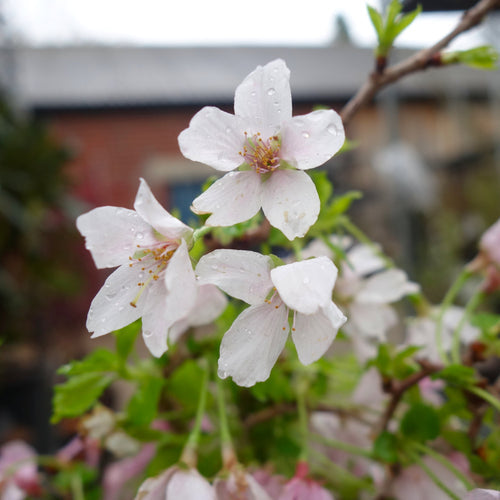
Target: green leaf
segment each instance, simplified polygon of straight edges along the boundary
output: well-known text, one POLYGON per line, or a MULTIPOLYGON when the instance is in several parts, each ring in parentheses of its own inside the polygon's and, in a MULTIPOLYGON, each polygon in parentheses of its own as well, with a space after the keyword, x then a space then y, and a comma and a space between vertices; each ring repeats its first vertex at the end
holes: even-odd
POLYGON ((384 29, 384 25, 382 17, 380 13, 373 7, 369 5, 367 5, 368 12, 369 16, 377 34, 377 36, 379 40, 380 41, 383 35, 384 29))
POLYGON ((166 383, 166 387, 169 394, 177 400, 188 411, 194 412, 196 408, 199 399, 204 373, 203 369, 193 360, 188 360, 172 374, 166 383))
POLYGON ((333 192, 333 187, 327 176, 327 172, 323 171, 317 172, 311 172, 311 177, 314 183, 320 199, 321 206, 323 206, 327 203, 331 196, 333 192))
POLYGON ((115 334, 116 340, 116 350, 119 357, 122 361, 126 361, 131 352, 133 348, 138 335, 141 329, 141 324, 140 320, 139 320, 113 333, 115 334))
POLYGON ((267 380, 256 384, 250 388, 252 395, 257 399, 262 402, 272 401, 277 402, 290 401, 294 399, 294 394, 288 378, 285 375, 282 370, 274 369, 267 380))
POLYGON ((389 464, 396 463, 398 460, 398 441, 395 435, 387 431, 383 431, 382 433, 378 435, 374 443, 373 451, 376 457, 389 464))
POLYGON ((103 372, 116 371, 118 364, 116 354, 106 349, 100 348, 92 352, 86 357, 83 359, 78 361, 74 361, 62 366, 58 369, 57 373, 62 375, 71 376, 88 373, 103 372))
POLYGON ((460 63, 477 69, 481 69, 492 70, 497 69, 497 63, 499 59, 499 54, 492 46, 486 45, 463 51, 448 52, 441 55, 441 59, 444 64, 460 63))
POLYGON ((328 208, 325 215, 330 218, 332 218, 345 213, 350 207, 353 202, 354 201, 362 198, 362 193, 359 191, 349 191, 343 195, 335 197, 333 201, 328 208))
POLYGON ((439 415, 433 407, 422 403, 417 403, 410 407, 403 417, 400 426, 401 432, 407 437, 423 442, 434 439, 440 434, 440 422, 439 415))
POLYGON ((159 378, 151 376, 144 376, 139 381, 138 387, 131 398, 127 407, 127 420, 132 423, 138 426, 148 426, 154 419, 157 415, 159 401, 164 381, 159 378))
POLYGON ((460 386, 468 386, 473 385, 476 381, 476 373, 473 368, 457 364, 449 365, 438 372, 431 377, 434 379, 441 379, 446 381, 450 384, 460 386))
POLYGON ((500 315, 488 313, 477 313, 472 316, 471 321, 471 325, 478 327, 482 331, 487 334, 492 333, 497 336, 500 325, 500 315))
POLYGON ((56 423, 63 418, 79 416, 95 404, 102 393, 111 383, 115 377, 108 375, 103 376, 101 373, 83 373, 72 377, 67 382, 55 386, 54 390, 53 405, 54 411, 51 422, 56 423))
POLYGON ((395 38, 405 29, 409 26, 422 11, 422 6, 419 4, 415 10, 401 17, 396 26, 393 33, 395 38))

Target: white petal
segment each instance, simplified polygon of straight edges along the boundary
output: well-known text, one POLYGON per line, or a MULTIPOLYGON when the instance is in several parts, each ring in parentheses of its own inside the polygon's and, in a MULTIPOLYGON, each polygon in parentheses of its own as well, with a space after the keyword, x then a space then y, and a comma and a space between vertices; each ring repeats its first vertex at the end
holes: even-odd
POLYGON ((176 467, 171 467, 160 475, 146 479, 140 487, 134 500, 165 500, 166 496, 166 487, 172 476, 177 472, 178 468, 176 467))
POLYGON ((358 293, 355 299, 357 302, 361 302, 377 304, 391 303, 399 300, 406 295, 418 292, 419 288, 417 284, 408 281, 407 275, 402 270, 394 269, 390 269, 381 272, 367 279, 358 293))
POLYGON ((305 172, 294 170, 277 170, 271 174, 270 178, 262 184, 262 206, 264 213, 271 224, 282 231, 289 240, 303 236, 316 221, 320 210, 320 201, 314 183, 305 172))
POLYGON ((208 284, 199 286, 196 302, 194 307, 188 316, 176 322, 171 328, 168 334, 169 341, 174 344, 178 339, 189 327, 199 326, 208 324, 217 318, 227 306, 227 298, 218 288, 213 285, 208 284))
POLYGON ((178 469, 167 484, 165 500, 216 500, 215 491, 208 481, 195 470, 193 469, 186 470, 178 469))
POLYGON ((345 133, 340 116, 334 110, 317 110, 306 115, 294 117, 282 125, 282 143, 280 157, 292 165, 302 170, 318 167, 330 159, 341 147, 345 140, 345 133))
POLYGON ((227 305, 227 297, 216 287, 207 283, 207 285, 198 286, 198 291, 196 303, 192 311, 189 316, 190 324, 192 326, 199 326, 207 324, 213 321, 223 312, 227 305))
POLYGON ((271 259, 267 256, 254 252, 242 250, 230 250, 220 249, 203 256, 196 267, 196 273, 199 277, 199 284, 205 284, 209 283, 217 286, 230 295, 253 305, 262 303, 273 287, 270 276, 272 265, 271 259))
POLYGON ((388 330, 394 326, 397 322, 397 315, 393 308, 385 304, 374 304, 353 302, 349 307, 349 322, 355 329, 356 333, 369 337, 375 338, 381 341, 385 341, 388 330))
POLYGON ((181 152, 188 159, 200 162, 222 171, 229 171, 235 169, 244 162, 243 157, 239 154, 242 150, 245 139, 244 133, 247 128, 244 120, 214 107, 203 107, 192 119, 188 128, 181 132, 178 139, 181 152))
POLYGON ((468 492, 464 498, 464 500, 500 500, 500 491, 493 490, 487 489, 475 489, 468 492))
POLYGON ((211 213, 212 215, 206 220, 206 225, 215 226, 228 226, 246 221, 254 216, 259 210, 261 206, 261 182, 260 175, 253 171, 244 171, 240 172, 230 172, 210 186, 207 190, 195 199, 192 204, 192 211, 198 214, 202 214, 211 213))
POLYGON ((234 106, 236 115, 247 118, 255 125, 255 129, 246 131, 250 134, 260 133, 266 138, 277 133, 281 123, 290 119, 292 115, 292 104, 289 80, 290 72, 283 60, 277 59, 264 66, 259 66, 251 73, 245 79, 236 89, 234 106))
POLYGON ((326 257, 319 257, 286 265, 277 267, 271 270, 271 278, 282 300, 292 309, 305 314, 309 314, 316 313, 320 307, 325 307, 331 300, 333 289, 337 275, 337 269, 331 260, 326 257))
MULTIPOLYGON (((447 308, 444 314, 443 321, 443 328, 454 332, 458 326, 462 319, 465 312, 464 308, 456 306, 451 306, 447 308)), ((465 343, 470 343, 477 339, 480 334, 480 330, 476 327, 472 326, 469 322, 466 322, 461 329, 460 334, 461 341, 465 343)))
POLYGON ((91 253, 97 268, 115 267, 125 263, 135 252, 138 244, 143 245, 152 244, 156 242, 151 226, 138 215, 135 211, 123 208, 107 206, 96 208, 78 217, 76 221, 77 228, 86 239, 86 247, 91 253))
POLYGON ((185 242, 183 239, 181 244, 172 257, 162 278, 149 288, 145 302, 143 317, 143 338, 148 348, 154 356, 159 357, 167 350, 167 336, 169 328, 175 323, 186 318, 194 306, 197 294, 197 285, 185 242))
POLYGON ((370 274, 376 271, 383 269, 386 265, 383 259, 379 256, 374 248, 367 245, 360 244, 355 246, 347 252, 347 265, 351 268, 353 272, 359 276, 370 274))
POLYGON ((298 357, 302 364, 307 365, 319 359, 327 350, 335 338, 339 329, 346 320, 346 318, 340 309, 331 301, 327 306, 319 310, 317 313, 308 315, 297 313, 295 319, 295 332, 292 328, 292 338, 297 350, 298 357))
POLYGON ((192 232, 191 228, 172 216, 169 212, 164 209, 154 196, 145 180, 140 178, 140 186, 135 200, 134 207, 138 214, 153 227, 156 231, 170 239, 177 240, 183 238, 189 238, 192 232))
POLYGON ((119 329, 131 323, 141 317, 144 300, 144 293, 138 298, 135 308, 131 304, 142 289, 136 284, 141 282, 141 270, 136 266, 131 267, 127 264, 115 270, 107 279, 105 283, 91 303, 87 319, 87 328, 90 332, 94 332, 91 338, 94 338, 119 329))
POLYGON ((167 328, 180 319, 187 316, 193 308, 195 304, 197 296, 197 285, 195 276, 191 261, 188 252, 186 242, 182 240, 181 244, 172 257, 165 272, 165 282, 168 294, 165 313, 167 318, 167 328))
POLYGON ((142 334, 145 344, 153 356, 157 357, 161 357, 167 350, 168 325, 166 313, 166 305, 168 296, 164 280, 160 279, 158 281, 151 283, 146 291, 142 321, 142 334))
POLYGON ((288 319, 288 311, 282 302, 276 297, 270 304, 266 303, 249 307, 238 316, 224 336, 221 343, 218 374, 221 378, 232 377, 235 383, 241 386, 249 387, 268 378, 271 370, 285 345, 289 330, 288 319))

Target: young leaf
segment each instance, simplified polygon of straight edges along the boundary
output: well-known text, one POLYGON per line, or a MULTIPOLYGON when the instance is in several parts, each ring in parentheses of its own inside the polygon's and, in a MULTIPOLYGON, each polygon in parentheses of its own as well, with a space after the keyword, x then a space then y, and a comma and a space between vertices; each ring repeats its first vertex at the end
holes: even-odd
POLYGON ((139 384, 136 390, 130 400, 127 409, 127 420, 138 426, 146 426, 150 424, 157 415, 158 403, 163 385, 164 381, 159 378, 148 375, 143 377, 139 380, 139 384))
POLYGON ((53 405, 54 411, 51 422, 56 423, 63 418, 79 416, 95 404, 102 393, 111 383, 115 377, 108 375, 104 376, 100 373, 83 373, 72 377, 65 383, 55 386, 55 391, 53 399, 53 405))
POLYGON ((398 462, 398 441, 395 435, 387 431, 383 431, 382 433, 378 435, 374 443, 373 451, 376 457, 379 458, 385 462, 390 464, 398 462))
POLYGON ((448 64, 459 63, 478 69, 483 69, 492 70, 497 69, 497 63, 499 59, 499 53, 491 46, 486 45, 463 51, 459 51, 444 53, 440 56, 443 64, 448 64))
POLYGON ((383 24, 383 20, 381 14, 373 7, 369 5, 367 5, 369 16, 374 27, 376 31, 379 42, 380 41, 383 35, 384 28, 383 24))
POLYGON ((57 372, 59 374, 70 376, 89 373, 116 371, 118 364, 116 354, 106 349, 100 348, 92 352, 87 356, 81 360, 77 361, 73 361, 60 367, 57 372))
POLYGON ((438 414, 435 409, 428 405, 420 403, 417 403, 410 407, 403 417, 400 427, 401 432, 407 437, 423 442, 436 438, 440 432, 440 420, 438 414))

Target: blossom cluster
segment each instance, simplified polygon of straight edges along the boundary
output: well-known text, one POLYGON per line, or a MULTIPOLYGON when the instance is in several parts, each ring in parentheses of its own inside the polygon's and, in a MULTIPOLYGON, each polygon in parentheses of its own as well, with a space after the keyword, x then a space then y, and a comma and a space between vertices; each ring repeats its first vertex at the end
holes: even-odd
MULTIPOLYGON (((144 342, 153 355, 159 357, 187 328, 212 322, 224 309, 227 301, 216 287, 250 305, 235 321, 222 340, 218 374, 223 378, 230 376, 241 386, 250 386, 267 379, 290 333, 302 364, 311 364, 326 352, 346 318, 331 299, 338 271, 333 261, 325 256, 289 264, 278 263, 269 256, 241 250, 216 250, 202 257, 194 270, 189 254, 193 241, 193 230, 167 212, 155 198, 145 180, 141 179, 133 210, 115 207, 100 207, 80 216, 77 225, 98 268, 118 267, 108 278, 91 304, 86 327, 96 337, 121 328, 141 317, 144 342)), ((229 226, 251 219, 261 208, 271 225, 279 229, 290 240, 303 236, 318 218, 320 200, 313 181, 304 171, 322 165, 340 149, 345 138, 341 118, 332 110, 318 110, 303 116, 292 116, 289 70, 282 60, 276 60, 250 73, 235 91, 234 115, 206 106, 194 116, 189 127, 179 135, 179 148, 187 158, 204 163, 227 173, 193 201, 192 210, 198 214, 211 214, 205 222, 206 226, 229 226)))

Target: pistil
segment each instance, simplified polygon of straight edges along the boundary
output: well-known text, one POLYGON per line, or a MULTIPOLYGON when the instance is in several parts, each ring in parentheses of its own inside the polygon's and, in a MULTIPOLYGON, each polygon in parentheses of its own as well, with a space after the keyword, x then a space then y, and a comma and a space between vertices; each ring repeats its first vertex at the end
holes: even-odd
POLYGON ((271 136, 266 140, 262 139, 260 132, 248 138, 248 132, 245 132, 246 139, 242 150, 238 154, 244 158, 246 163, 252 167, 257 173, 262 174, 271 172, 280 166, 279 152, 280 148, 280 140, 279 136, 271 136))

